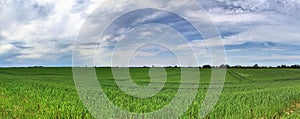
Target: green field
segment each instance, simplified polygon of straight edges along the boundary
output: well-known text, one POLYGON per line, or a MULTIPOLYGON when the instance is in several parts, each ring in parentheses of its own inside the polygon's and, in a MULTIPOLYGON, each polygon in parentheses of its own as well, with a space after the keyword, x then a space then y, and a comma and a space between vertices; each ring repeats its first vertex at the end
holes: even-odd
MULTIPOLYGON (((256 118, 300 118, 300 84, 300 69, 286 69, 267 68, 263 69, 227 69, 227 73, 225 85, 219 101, 206 118, 218 119, 223 118, 237 119, 256 118)), ((85 108, 80 100, 75 87, 71 68, 0 68, 0 118, 75 118, 94 118, 85 108)), ((142 99, 135 98, 127 95, 120 90, 114 81, 110 68, 96 68, 98 79, 105 93, 114 104, 125 110, 138 113, 155 111, 167 105, 177 92, 180 80, 180 68, 166 68, 168 77, 165 85, 161 92, 153 97, 142 99)), ((190 106, 188 110, 181 118, 198 118, 199 111, 206 94, 210 80, 210 69, 201 69, 200 85, 196 98, 190 106)), ((131 68, 130 71, 135 82, 139 85, 147 85, 150 81, 148 74, 149 68, 131 68)), ((116 118, 123 118, 119 115, 116 115, 116 118)))

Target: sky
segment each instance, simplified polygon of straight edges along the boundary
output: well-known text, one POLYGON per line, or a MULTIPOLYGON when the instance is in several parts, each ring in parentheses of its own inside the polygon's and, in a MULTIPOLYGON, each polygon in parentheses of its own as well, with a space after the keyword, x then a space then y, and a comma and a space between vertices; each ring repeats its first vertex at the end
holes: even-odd
MULTIPOLYGON (((99 21, 104 20, 106 16, 113 15, 119 11, 125 10, 132 5, 124 0, 31 0, 0 0, 0 67, 37 66, 72 66, 72 60, 74 44, 83 27, 107 27, 105 31, 100 38, 97 28, 89 32, 89 36, 84 37, 84 39, 99 39, 98 42, 86 42, 84 47, 80 52, 81 56, 87 56, 79 60, 84 64, 91 63, 91 58, 95 60, 94 64, 98 66, 130 66, 157 65, 161 66, 174 65, 178 65, 179 61, 187 62, 186 66, 202 65, 211 63, 211 55, 207 48, 205 40, 215 38, 204 38, 193 26, 189 21, 181 16, 168 11, 153 9, 136 10, 121 16, 108 26, 99 21), (88 24, 86 21, 96 9, 100 19, 92 19, 88 24), (194 62, 192 56, 197 57, 197 63, 194 62)), ((207 13, 209 18, 220 32, 220 38, 224 45, 226 56, 226 63, 232 65, 252 65, 256 64, 269 66, 300 64, 300 13, 300 0, 197 0, 196 2, 202 6, 207 13)), ((184 15, 200 20, 203 16, 188 6, 194 2, 178 2, 157 0, 157 6, 170 6, 182 10, 184 15)), ((216 46, 224 46, 220 44, 213 44, 216 46)))

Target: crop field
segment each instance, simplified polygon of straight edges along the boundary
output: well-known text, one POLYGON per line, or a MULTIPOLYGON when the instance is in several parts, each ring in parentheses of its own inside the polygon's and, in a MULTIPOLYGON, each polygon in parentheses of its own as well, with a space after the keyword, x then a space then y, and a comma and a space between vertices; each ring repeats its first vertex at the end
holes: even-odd
MULTIPOLYGON (((264 118, 300 118, 300 69, 268 68, 257 69, 237 68, 228 69, 223 91, 218 102, 205 118, 216 119, 227 118, 231 119, 264 118)), ((94 118, 84 106, 79 97, 74 82, 72 72, 72 68, 0 68, 0 119, 13 118, 19 118, 21 119, 30 118, 94 118)), ((180 68, 166 68, 168 78, 166 83, 160 93, 152 97, 141 99, 129 96, 121 91, 114 80, 110 68, 97 68, 96 70, 99 82, 108 98, 117 106, 124 110, 138 113, 155 111, 167 105, 174 97, 180 84, 180 68)), ((209 85, 211 73, 211 69, 200 69, 200 85, 195 99, 184 114, 179 118, 199 118, 198 115, 209 85)), ((147 85, 150 81, 148 74, 149 68, 130 68, 130 72, 135 82, 139 85, 147 85)), ((116 118, 122 118, 122 116, 116 114, 116 118)))

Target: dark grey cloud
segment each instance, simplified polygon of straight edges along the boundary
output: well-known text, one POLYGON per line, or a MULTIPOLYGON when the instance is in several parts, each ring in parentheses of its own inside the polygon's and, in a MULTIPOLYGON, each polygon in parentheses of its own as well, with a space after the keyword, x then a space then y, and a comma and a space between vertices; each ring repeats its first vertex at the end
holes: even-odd
POLYGON ((15 48, 22 49, 33 49, 33 46, 31 46, 26 43, 22 41, 17 41, 9 43, 15 47, 15 48))
POLYGON ((237 12, 237 11, 241 12, 270 12, 284 14, 288 14, 291 9, 291 8, 298 7, 300 2, 295 0, 197 0, 200 4, 204 6, 204 8, 209 9, 217 8, 221 8, 225 10, 237 12))

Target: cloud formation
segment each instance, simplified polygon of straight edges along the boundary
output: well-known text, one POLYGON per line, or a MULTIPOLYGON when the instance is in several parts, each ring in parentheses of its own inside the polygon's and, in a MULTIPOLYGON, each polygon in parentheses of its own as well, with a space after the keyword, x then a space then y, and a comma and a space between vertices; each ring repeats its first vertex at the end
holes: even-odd
MULTIPOLYGON (((90 13, 100 5, 100 13, 103 19, 105 15, 112 15, 116 11, 126 9, 130 4, 125 1, 118 3, 111 2, 110 5, 103 6, 102 3, 106 0, 63 0, 59 1, 47 0, 5 0, 0 2, 0 59, 1 57, 0 66, 30 66, 34 65, 57 66, 67 66, 71 65, 71 60, 73 45, 77 35, 81 27, 88 17, 90 13), (118 9, 110 9, 113 4, 118 9)), ((256 63, 260 63, 263 65, 273 65, 298 63, 300 40, 300 26, 300 14, 298 14, 300 4, 299 0, 241 0, 237 1, 233 0, 198 0, 197 2, 205 8, 211 19, 219 29, 228 55, 228 63, 233 65, 240 64, 250 65, 256 63)), ((191 40, 190 42, 198 57, 204 57, 198 60, 200 64, 210 63, 209 56, 204 40, 195 32, 181 19, 177 19, 168 13, 159 12, 149 13, 139 13, 138 17, 130 24, 125 20, 117 24, 119 29, 113 29, 113 34, 107 34, 99 41, 106 47, 97 52, 103 57, 99 64, 109 65, 107 58, 116 42, 129 38, 131 42, 140 40, 143 38, 156 38, 162 35, 155 31, 160 29, 160 27, 146 26, 136 34, 126 35, 128 30, 133 30, 133 26, 151 21, 155 21, 162 24, 164 19, 173 21, 168 24, 178 26, 181 33, 186 34, 191 40), (136 38, 131 38, 134 36, 139 36, 136 38)), ((146 50, 138 51, 135 61, 139 64, 152 61, 158 61, 169 58, 173 65, 176 60, 171 60, 172 54, 166 53, 166 49, 162 47, 153 47, 157 50, 146 50)), ((173 39, 174 50, 181 52, 186 52, 185 48, 190 46, 184 44, 180 44, 180 38, 171 36, 178 36, 174 33, 167 34, 166 39, 173 39)), ((179 3, 170 1, 157 1, 157 5, 185 6, 191 4, 186 2, 179 3)), ((86 50, 82 53, 93 53, 95 42, 87 42, 84 47, 86 50)), ((195 11, 187 9, 186 14, 196 19, 200 19, 203 17, 195 11)), ((100 34, 96 32, 91 32, 89 38, 97 39, 100 34)), ((96 21, 88 24, 93 25, 104 25, 96 21)), ((214 44, 213 42, 210 43, 217 46, 221 44, 214 44)), ((141 0, 141 4, 146 4, 141 0)))

